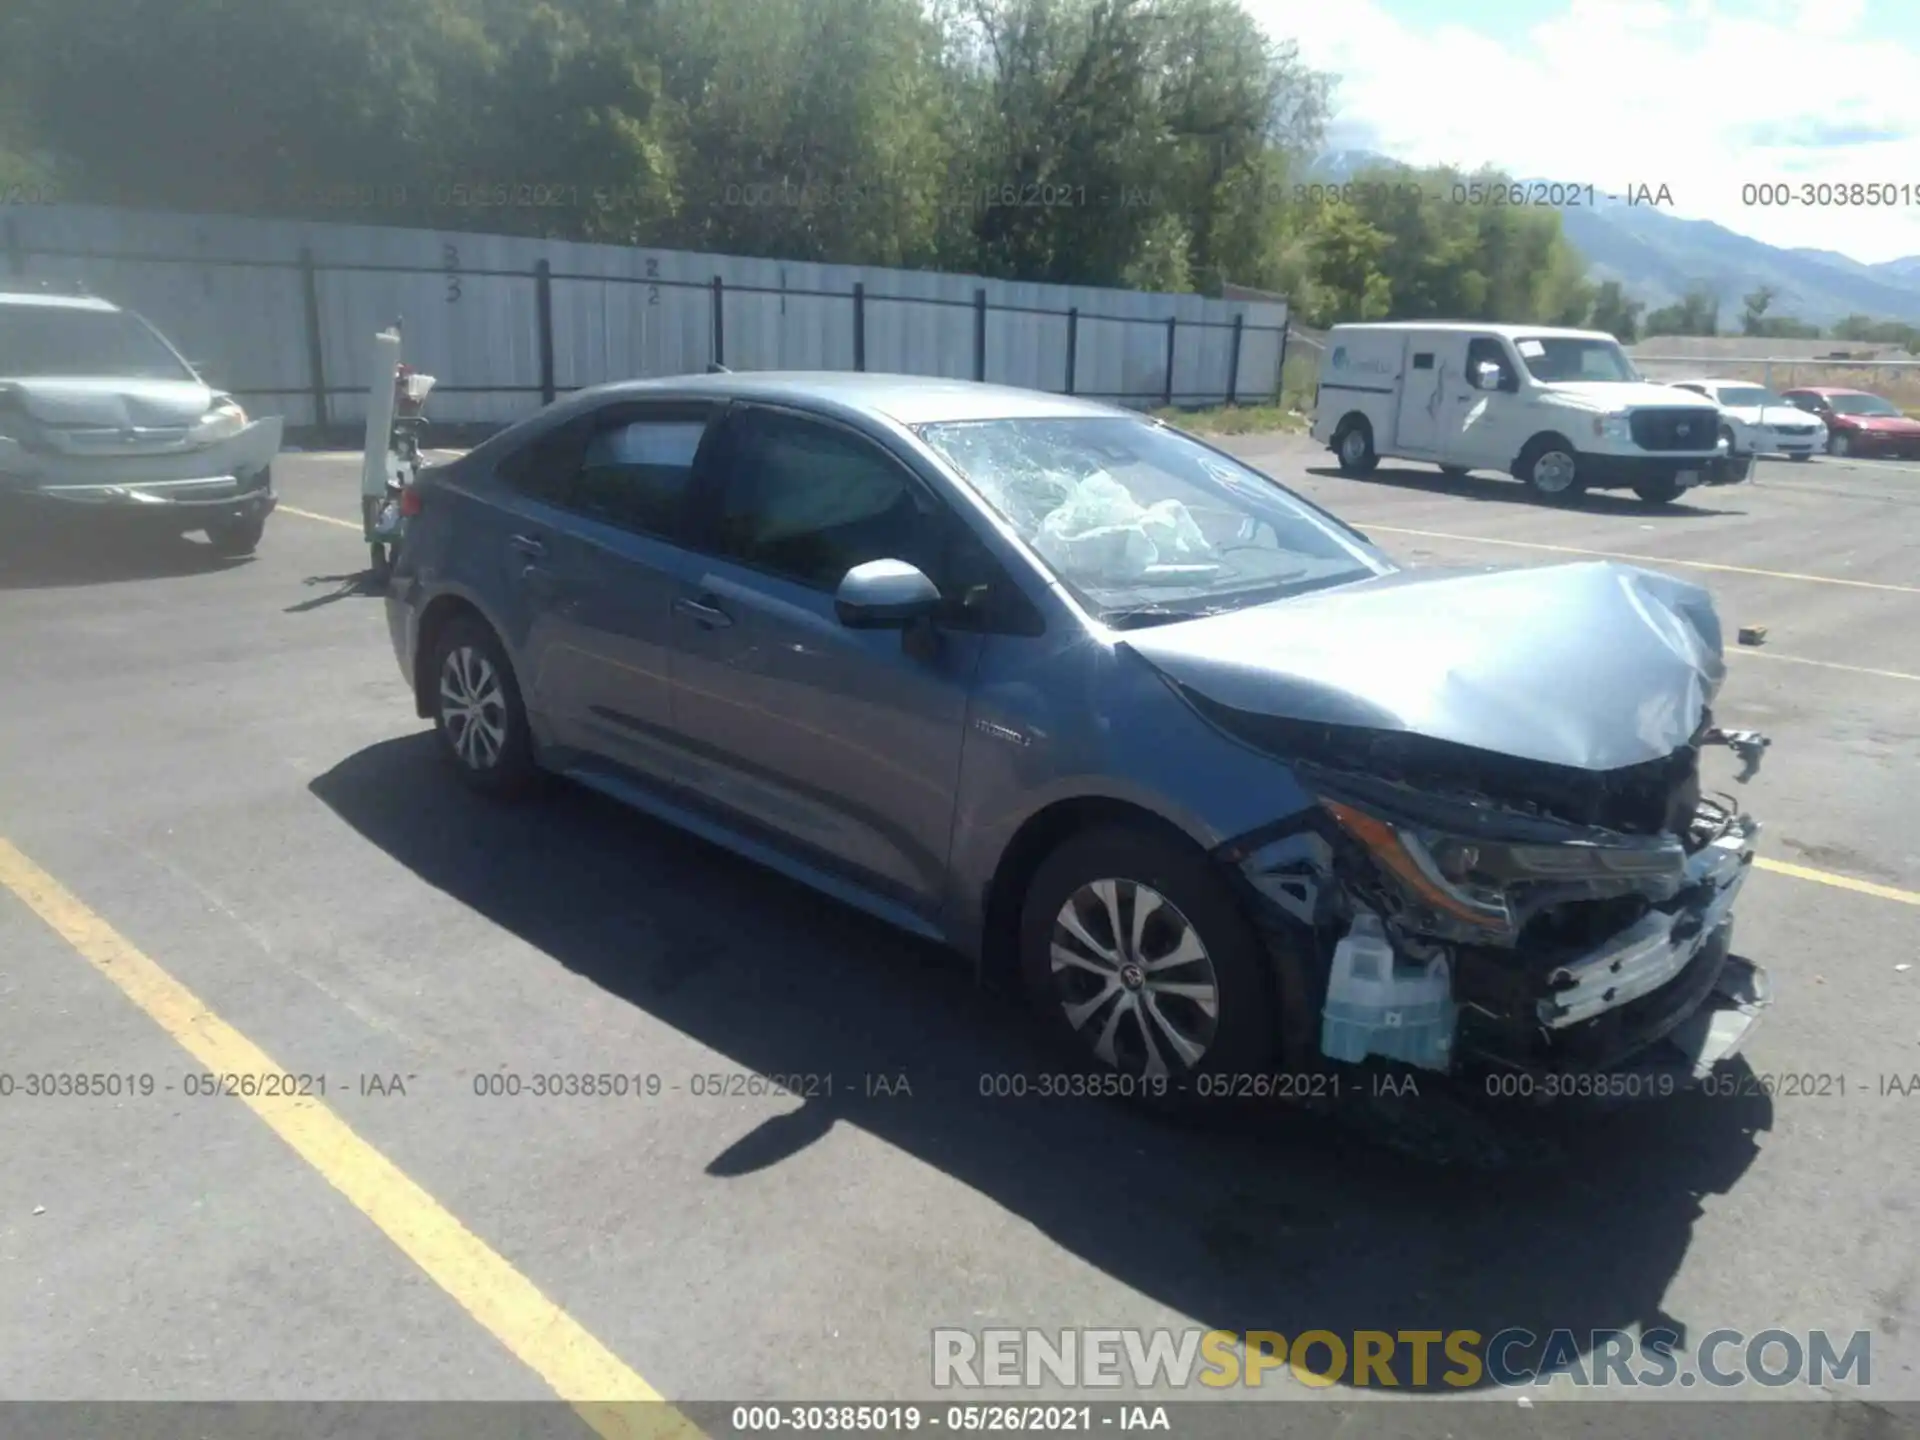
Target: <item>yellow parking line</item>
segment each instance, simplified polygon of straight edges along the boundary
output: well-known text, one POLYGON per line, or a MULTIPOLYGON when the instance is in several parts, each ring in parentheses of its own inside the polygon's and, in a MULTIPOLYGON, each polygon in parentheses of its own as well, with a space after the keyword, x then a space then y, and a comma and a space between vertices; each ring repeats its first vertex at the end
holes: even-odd
POLYGON ((1725 653, 1746 658, 1758 658, 1891 679, 1920 682, 1920 674, 1914 674, 1812 659, 1743 647, 1730 649, 1725 653))
MULTIPOLYGON (((574 1408, 596 1433, 611 1440, 642 1436, 696 1440, 701 1432, 604 1345, 325 1105, 314 1097, 240 1096, 240 1100, 356 1207, 457 1303, 574 1408)), ((208 1070, 216 1074, 277 1074, 287 1070, 209 1009, 197 997, 4 838, 0 838, 0 881, 208 1070)))
POLYGON ((1763 870, 1910 905, 1920 906, 1920 893, 1878 883, 1832 873, 1764 857, 1755 857, 1753 864, 1763 870))
POLYGON ((1671 566, 1900 593, 1920 594, 1920 586, 1907 585, 1787 572, 1709 562, 1590 549, 1545 543, 1483 537, 1402 528, 1356 521, 1360 529, 1368 533, 1386 533, 1472 544, 1520 548, 1654 565, 1671 566))
POLYGON ((302 509, 281 503, 275 507, 280 512, 361 532, 364 528, 361 522, 348 520, 302 509))

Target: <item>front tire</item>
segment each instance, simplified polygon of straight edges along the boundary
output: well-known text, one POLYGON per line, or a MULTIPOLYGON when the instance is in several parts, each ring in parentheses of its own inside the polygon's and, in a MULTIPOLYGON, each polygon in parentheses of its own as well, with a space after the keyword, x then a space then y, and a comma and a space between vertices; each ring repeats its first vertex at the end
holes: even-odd
POLYGON ((1097 1067, 1145 1080, 1148 1095, 1178 1100, 1192 1076, 1256 1072, 1271 1059, 1275 1043, 1268 965, 1262 943, 1223 881, 1193 849, 1145 828, 1117 826, 1083 832, 1066 840, 1036 870, 1022 906, 1020 956, 1026 991, 1064 1044, 1097 1067))
POLYGON ((253 554, 263 538, 266 521, 264 516, 257 515, 223 521, 207 527, 206 534, 214 551, 224 557, 239 557, 253 554))
POLYGON ((1538 499, 1551 503, 1563 503, 1577 498, 1584 488, 1579 469, 1578 456, 1571 443, 1556 436, 1548 436, 1529 441, 1513 472, 1538 499))
POLYGON ((452 620, 435 639, 429 670, 436 730, 443 752, 462 782, 478 792, 499 798, 517 798, 532 789, 538 777, 524 706, 512 667, 496 634, 478 617, 464 616, 452 620))
POLYGON ((1845 457, 1851 454, 1852 448, 1849 437, 1843 433, 1830 433, 1827 449, 1829 454, 1838 457, 1845 457))
POLYGON ((1365 418, 1355 417, 1344 422, 1334 440, 1334 448, 1338 465, 1342 473, 1349 476, 1362 476, 1372 473, 1377 467, 1378 457, 1370 424, 1365 418))
POLYGON ((1792 463, 1805 463, 1811 460, 1811 452, 1800 452, 1792 454, 1789 458, 1792 463))

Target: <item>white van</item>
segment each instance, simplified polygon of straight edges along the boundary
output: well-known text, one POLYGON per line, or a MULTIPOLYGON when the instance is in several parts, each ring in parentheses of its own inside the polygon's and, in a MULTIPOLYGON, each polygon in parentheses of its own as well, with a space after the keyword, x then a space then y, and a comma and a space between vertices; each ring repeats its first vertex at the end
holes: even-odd
POLYGON ((1431 462, 1455 477, 1480 469, 1512 474, 1544 499, 1565 500, 1587 489, 1631 489, 1647 502, 1671 502, 1692 485, 1730 483, 1740 477, 1720 457, 1721 411, 1708 400, 1642 378, 1616 339, 1603 332, 1537 326, 1439 322, 1336 325, 1326 336, 1311 434, 1334 451, 1343 474, 1367 475, 1383 456, 1431 462))

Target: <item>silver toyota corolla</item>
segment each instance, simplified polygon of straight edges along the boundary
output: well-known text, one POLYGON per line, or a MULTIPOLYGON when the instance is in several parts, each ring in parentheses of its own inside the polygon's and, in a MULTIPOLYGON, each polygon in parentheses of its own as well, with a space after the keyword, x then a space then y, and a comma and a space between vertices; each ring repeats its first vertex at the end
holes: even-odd
POLYGON ((1717 727, 1708 710, 1724 675, 1719 623, 1704 590, 1646 570, 1596 562, 1515 570, 1405 571, 1349 526, 1239 461, 1151 418, 1073 398, 933 378, 815 373, 699 376, 579 392, 421 478, 388 598, 398 664, 459 775, 487 793, 524 794, 543 771, 570 777, 971 957, 984 973, 1016 969, 1070 1046, 1148 1094, 1204 1089, 1241 1074, 1327 1075, 1355 1063, 1450 1075, 1578 1073, 1681 1086, 1732 1054, 1768 1001, 1764 972, 1730 952, 1730 905, 1749 872, 1759 827, 1731 799, 1702 791, 1702 752, 1726 745, 1753 770, 1766 741, 1717 727))

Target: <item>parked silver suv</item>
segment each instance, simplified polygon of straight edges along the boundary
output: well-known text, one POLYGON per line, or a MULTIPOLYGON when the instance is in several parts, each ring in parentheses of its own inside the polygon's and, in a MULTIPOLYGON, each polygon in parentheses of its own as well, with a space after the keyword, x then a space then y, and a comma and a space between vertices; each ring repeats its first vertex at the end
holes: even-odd
POLYGON ((270 466, 281 445, 281 418, 250 419, 235 398, 208 385, 170 343, 145 319, 95 296, 0 289, 0 516, 36 515, 94 525, 130 525, 176 536, 202 530, 222 554, 248 554, 257 546, 275 502, 270 466))

